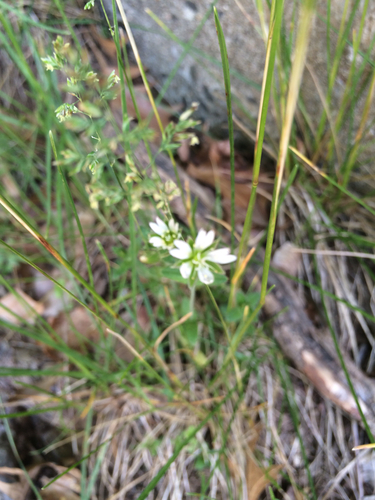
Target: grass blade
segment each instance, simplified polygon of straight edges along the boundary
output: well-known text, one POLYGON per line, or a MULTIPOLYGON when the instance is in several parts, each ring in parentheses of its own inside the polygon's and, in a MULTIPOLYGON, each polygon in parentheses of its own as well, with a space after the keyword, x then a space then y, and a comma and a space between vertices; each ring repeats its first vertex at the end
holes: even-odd
MULTIPOLYGON (((236 268, 236 272, 241 265, 243 252, 251 230, 253 213, 256 199, 257 186, 258 186, 261 161, 262 155, 266 121, 270 96, 271 94, 276 52, 278 46, 282 20, 283 7, 284 1, 273 0, 271 11, 271 25, 268 38, 267 49, 260 104, 260 109, 258 117, 254 156, 253 177, 251 193, 246 215, 238 253, 238 258, 236 268)), ((230 294, 229 303, 233 305, 236 290, 238 286, 233 284, 230 294)))
POLYGON ((264 266, 263 271, 260 304, 263 305, 266 298, 268 277, 271 259, 273 241, 276 225, 277 211, 280 191, 288 149, 291 130, 304 68, 309 40, 310 31, 315 12, 315 6, 316 0, 305 0, 301 6, 301 9, 294 58, 291 73, 285 115, 280 141, 279 153, 276 171, 275 181, 267 239, 264 266))
POLYGON ((224 34, 220 22, 216 7, 214 7, 214 13, 216 29, 218 38, 221 56, 226 98, 228 121, 228 129, 230 148, 231 194, 231 251, 233 252, 235 241, 235 184, 234 145, 234 134, 233 121, 231 97, 231 88, 229 67, 228 58, 224 34))

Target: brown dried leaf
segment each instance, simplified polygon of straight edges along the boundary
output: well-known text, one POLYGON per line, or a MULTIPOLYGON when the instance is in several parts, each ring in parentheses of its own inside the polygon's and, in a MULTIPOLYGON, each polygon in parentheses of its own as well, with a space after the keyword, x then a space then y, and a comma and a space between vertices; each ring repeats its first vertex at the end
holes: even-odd
MULTIPOLYGON (((16 482, 8 483, 0 480, 0 492, 8 496, 13 500, 24 500, 25 496, 25 490, 24 485, 20 482, 16 482)), ((24 473, 22 469, 7 467, 0 467, 0 474, 7 475, 18 476, 22 477, 24 473)))
POLYGON ((0 481, 0 492, 6 495, 13 500, 24 500, 25 496, 24 497, 23 487, 18 483, 7 483, 3 481, 0 481))
MULTIPOLYGON (((226 170, 219 168, 214 168, 207 164, 196 167, 193 163, 189 163, 187 173, 195 179, 214 188, 218 182, 223 200, 223 207, 226 211, 227 217, 230 212, 231 188, 230 174, 226 170)), ((244 221, 251 193, 251 186, 250 182, 241 182, 243 177, 243 172, 236 173, 235 192, 236 223, 241 223, 244 221)), ((269 201, 263 196, 257 196, 256 202, 253 214, 253 221, 255 225, 262 228, 267 226, 268 220, 268 211, 269 201)), ((258 189, 258 195, 261 190, 268 191, 270 184, 260 183, 258 189)))
MULTIPOLYGON (((42 500, 79 500, 81 488, 80 489, 81 472, 77 469, 72 469, 54 482, 44 490, 41 491, 42 500)), ((44 486, 49 483, 51 479, 49 475, 45 475, 41 469, 40 473, 39 482, 44 486)), ((53 464, 47 464, 47 466, 53 467, 56 471, 56 475, 60 474, 66 471, 67 467, 60 466, 53 464)))
MULTIPOLYGON (((40 494, 43 500, 79 500, 80 496, 80 486, 81 474, 78 469, 72 469, 54 482, 45 490, 41 490, 40 494)), ((28 481, 23 470, 15 468, 4 467, 0 469, 0 473, 15 476, 19 476, 19 482, 7 483, 0 481, 0 492, 4 493, 9 496, 12 500, 26 500, 29 496, 30 489, 28 481)), ((50 482, 53 474, 56 476, 66 471, 66 467, 61 466, 51 463, 45 463, 34 467, 29 470, 28 474, 33 481, 38 485, 44 486, 50 482)))
POLYGON ((283 466, 281 465, 268 467, 268 468, 259 467, 252 455, 256 447, 263 425, 259 423, 252 428, 253 434, 248 440, 249 452, 246 467, 246 479, 248 496, 248 500, 258 500, 259 496, 272 480, 276 480, 279 472, 283 466))
POLYGON ((86 309, 82 306, 78 306, 69 313, 62 312, 56 317, 51 320, 51 325, 71 349, 78 349, 83 346, 84 338, 96 343, 100 337, 96 326, 92 318, 86 309))
POLYGON ((144 332, 149 332, 151 327, 151 323, 149 315, 147 311, 147 309, 143 304, 139 304, 137 307, 137 317, 138 323, 144 332))
POLYGON ((181 146, 178 148, 177 153, 181 162, 187 163, 189 161, 190 157, 190 148, 189 141, 185 139, 181 142, 181 146))
POLYGON ((247 462, 246 471, 246 475, 248 495, 248 500, 258 500, 260 495, 266 487, 270 484, 271 480, 276 480, 280 470, 282 469, 282 465, 272 466, 268 468, 264 469, 259 467, 252 457, 249 456, 247 462))
POLYGON ((19 325, 25 322, 29 324, 34 324, 37 316, 42 314, 44 310, 44 306, 42 303, 35 301, 21 290, 22 289, 16 288, 15 289, 19 297, 12 293, 7 294, 0 299, 0 319, 8 322, 14 325, 19 325), (3 306, 9 309, 9 311, 1 307, 3 306))

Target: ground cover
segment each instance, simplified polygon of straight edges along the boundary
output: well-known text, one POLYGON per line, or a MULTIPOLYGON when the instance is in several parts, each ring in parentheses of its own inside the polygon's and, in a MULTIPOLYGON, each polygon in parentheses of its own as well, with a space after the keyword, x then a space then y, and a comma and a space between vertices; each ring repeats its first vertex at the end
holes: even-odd
POLYGON ((220 140, 194 118, 197 102, 186 109, 175 109, 162 99, 164 91, 143 67, 123 8, 101 15, 95 2, 80 6, 56 1, 11 6, 0 1, 2 85, 0 91, 1 312, 1 438, 0 491, 14 500, 33 498, 228 498, 371 498, 374 488, 372 450, 352 452, 354 446, 373 443, 374 422, 373 255, 372 123, 369 119, 375 79, 370 46, 365 54, 358 34, 353 41, 353 60, 340 109, 329 108, 343 48, 350 43, 349 33, 353 15, 365 18, 368 2, 345 11, 332 62, 332 75, 317 126, 306 113, 299 91, 316 6, 312 0, 302 1, 290 39, 283 25, 283 2, 259 5, 260 19, 268 19, 267 56, 256 132, 236 118, 225 39, 216 10, 210 13, 216 24, 229 117, 220 140), (277 145, 266 134, 266 113, 272 113, 279 126, 277 145), (352 131, 349 119, 360 99, 364 100, 360 129, 352 131))

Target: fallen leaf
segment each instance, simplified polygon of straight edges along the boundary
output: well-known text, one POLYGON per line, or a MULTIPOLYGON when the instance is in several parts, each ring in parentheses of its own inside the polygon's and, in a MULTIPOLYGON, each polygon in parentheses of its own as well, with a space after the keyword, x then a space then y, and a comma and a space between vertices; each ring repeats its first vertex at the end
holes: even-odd
POLYGON ((78 349, 82 347, 86 339, 93 342, 99 341, 100 336, 96 325, 89 313, 83 306, 77 306, 69 313, 61 312, 54 318, 50 320, 51 325, 59 336, 63 339, 70 348, 74 349, 78 349))
MULTIPOLYGON (((80 489, 81 472, 77 469, 72 469, 54 482, 44 490, 41 491, 42 500, 79 500, 81 488, 80 489)), ((43 474, 43 469, 41 468, 39 472, 39 476, 38 480, 42 487, 43 487, 51 481, 51 477, 50 474, 43 474)), ((68 468, 52 464, 45 464, 55 470, 57 475, 65 472, 68 468)))
POLYGON ((0 492, 6 495, 13 500, 25 500, 24 489, 21 484, 17 482, 9 483, 2 481, 0 481, 0 492))
POLYGON ((190 157, 190 145, 188 140, 186 139, 181 142, 181 146, 178 148, 177 153, 181 162, 187 163, 189 161, 190 157))
POLYGON ((140 304, 138 305, 137 306, 137 317, 138 323, 142 329, 145 333, 149 333, 151 327, 151 323, 149 315, 147 311, 147 309, 144 304, 140 304))
POLYGON ((247 460, 246 472, 246 476, 248 495, 248 500, 257 500, 265 488, 269 485, 272 480, 276 480, 279 473, 283 466, 281 465, 272 466, 267 468, 260 468, 253 458, 250 455, 247 460))
POLYGON ((249 438, 247 443, 249 448, 248 456, 246 466, 246 482, 247 486, 248 500, 258 500, 259 496, 272 480, 276 480, 279 472, 282 469, 283 465, 272 466, 267 468, 261 467, 257 464, 253 457, 253 453, 256 447, 263 425, 259 423, 253 427, 253 435, 249 438))
POLYGON ((44 305, 41 303, 34 300, 29 296, 23 292, 20 288, 16 287, 15 290, 18 295, 11 293, 7 294, 0 299, 0 319, 8 322, 14 325, 19 325, 23 323, 34 324, 37 316, 42 314, 44 310, 44 305))
MULTIPOLYGON (((44 490, 39 491, 40 495, 43 500, 80 500, 80 490, 81 472, 77 469, 71 469, 44 490)), ((29 483, 25 475, 24 471, 16 468, 2 467, 0 473, 15 476, 19 476, 19 482, 7 483, 0 480, 0 492, 6 494, 13 500, 25 500, 29 498, 30 490, 29 483)), ((68 470, 66 467, 61 466, 51 463, 45 463, 31 468, 27 473, 39 490, 50 482, 52 478, 68 470)))
MULTIPOLYGON (((214 188, 219 184, 223 202, 223 207, 226 212, 226 218, 229 219, 231 200, 231 186, 230 173, 224 169, 218 168, 214 168, 208 164, 197 167, 193 163, 189 163, 187 170, 188 174, 195 179, 214 188)), ((243 223, 250 198, 251 190, 251 181, 244 182, 241 177, 242 173, 237 172, 235 182, 235 191, 236 223, 243 223)), ((257 195, 256 202, 253 214, 253 221, 256 226, 262 228, 267 226, 268 220, 268 213, 269 201, 265 196, 268 192, 271 184, 260 182, 257 191, 257 195)))

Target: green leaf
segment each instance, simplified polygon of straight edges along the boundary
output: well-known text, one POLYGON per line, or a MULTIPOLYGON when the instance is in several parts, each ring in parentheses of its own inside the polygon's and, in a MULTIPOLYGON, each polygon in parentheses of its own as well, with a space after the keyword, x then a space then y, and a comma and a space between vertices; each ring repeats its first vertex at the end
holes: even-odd
POLYGON ((214 283, 210 286, 219 286, 225 284, 228 280, 227 276, 224 274, 214 274, 214 283))
POLYGON ((162 270, 162 276, 176 282, 186 284, 188 283, 188 280, 183 278, 179 270, 180 269, 166 268, 162 270))
POLYGON ((239 306, 238 307, 227 309, 229 308, 223 308, 223 315, 225 320, 230 323, 231 322, 237 322, 242 319, 244 310, 244 308, 239 306))
POLYGON ((196 320, 188 320, 190 321, 186 321, 183 325, 183 335, 192 349, 195 346, 198 339, 198 321, 196 320))

